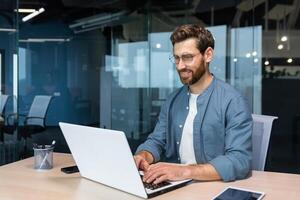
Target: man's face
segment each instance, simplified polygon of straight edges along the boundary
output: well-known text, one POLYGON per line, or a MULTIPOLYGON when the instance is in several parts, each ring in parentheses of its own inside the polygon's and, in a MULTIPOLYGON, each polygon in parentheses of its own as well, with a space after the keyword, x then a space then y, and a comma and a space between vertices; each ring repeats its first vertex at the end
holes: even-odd
POLYGON ((196 40, 193 38, 177 43, 174 44, 173 53, 175 58, 176 64, 176 68, 179 75, 182 83, 186 85, 192 85, 199 81, 208 69, 205 65, 205 61, 204 57, 197 48, 196 45, 196 40))

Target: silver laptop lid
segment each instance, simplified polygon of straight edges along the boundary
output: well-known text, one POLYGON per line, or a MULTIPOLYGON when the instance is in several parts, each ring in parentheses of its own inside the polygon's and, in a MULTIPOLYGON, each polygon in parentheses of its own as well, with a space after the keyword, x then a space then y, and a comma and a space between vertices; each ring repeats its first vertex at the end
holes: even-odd
POLYGON ((59 124, 75 161, 79 169, 81 176, 103 184, 144 198, 148 198, 136 166, 124 132, 98 128, 77 125, 59 122, 59 124))

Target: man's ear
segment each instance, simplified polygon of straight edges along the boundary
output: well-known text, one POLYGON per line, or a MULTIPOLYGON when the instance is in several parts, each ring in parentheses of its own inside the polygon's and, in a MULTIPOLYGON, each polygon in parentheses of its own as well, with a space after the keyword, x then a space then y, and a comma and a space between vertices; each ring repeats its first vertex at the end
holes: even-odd
POLYGON ((210 63, 212 61, 213 55, 213 49, 210 47, 209 47, 205 50, 204 55, 205 61, 206 63, 210 63))

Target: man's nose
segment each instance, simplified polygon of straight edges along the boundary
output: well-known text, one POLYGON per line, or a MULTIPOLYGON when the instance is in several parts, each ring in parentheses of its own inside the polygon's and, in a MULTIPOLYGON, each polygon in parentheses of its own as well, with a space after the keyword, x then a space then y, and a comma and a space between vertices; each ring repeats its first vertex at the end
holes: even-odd
POLYGON ((181 60, 183 59, 179 59, 179 61, 177 65, 176 66, 178 70, 185 69, 186 67, 185 63, 181 60))

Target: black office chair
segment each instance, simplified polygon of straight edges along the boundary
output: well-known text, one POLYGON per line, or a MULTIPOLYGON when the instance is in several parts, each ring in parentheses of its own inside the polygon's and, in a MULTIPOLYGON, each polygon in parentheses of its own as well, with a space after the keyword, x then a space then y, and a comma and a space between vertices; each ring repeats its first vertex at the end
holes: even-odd
POLYGON ((52 96, 40 95, 36 95, 30 107, 29 111, 27 115, 17 114, 12 114, 8 115, 6 119, 6 123, 3 127, 3 131, 8 134, 13 134, 16 129, 18 130, 18 139, 19 139, 23 138, 25 141, 24 152, 26 155, 27 149, 27 138, 31 137, 34 133, 35 134, 42 132, 46 129, 45 120, 46 122, 46 116, 49 106, 50 103, 52 99, 52 96))

